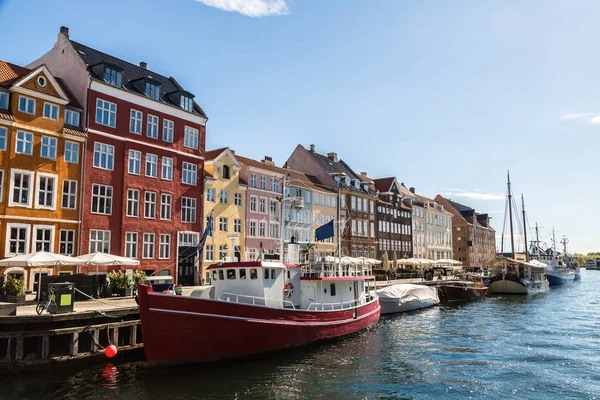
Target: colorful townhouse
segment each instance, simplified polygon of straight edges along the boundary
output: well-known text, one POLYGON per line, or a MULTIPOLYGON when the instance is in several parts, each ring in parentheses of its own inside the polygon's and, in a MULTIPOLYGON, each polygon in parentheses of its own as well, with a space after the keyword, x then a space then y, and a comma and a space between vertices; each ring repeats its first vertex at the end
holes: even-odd
POLYGON ((246 219, 247 183, 241 176, 241 166, 234 152, 228 148, 220 148, 206 152, 205 169, 204 175, 206 192, 204 196, 204 222, 210 217, 213 221, 213 235, 208 237, 204 247, 201 274, 205 282, 210 282, 210 277, 206 268, 217 261, 246 261, 245 251, 246 229, 246 219))
MULTIPOLYGON (((81 229, 81 179, 82 159, 86 136, 81 127, 82 108, 62 80, 52 74, 46 66, 42 65, 31 69, 0 61, 0 243, 0 257, 5 258, 36 251, 45 251, 69 255, 77 254, 81 229)), ((33 268, 0 267, 0 275, 16 275, 24 279, 26 291, 37 291, 38 275, 54 275, 75 272, 75 267, 33 268)))
MULTIPOLYGON (((338 207, 338 192, 337 188, 329 188, 319 184, 317 180, 314 176, 308 176, 304 174, 298 174, 298 179, 305 179, 305 184, 312 189, 312 210, 313 214, 312 239, 314 241, 316 237, 316 229, 332 220, 337 221, 338 207)), ((339 233, 339 229, 334 229, 334 237, 322 241, 316 242, 314 247, 320 256, 335 256, 337 253, 337 242, 339 233)))
POLYGON ((452 228, 453 230, 452 241, 453 249, 456 259, 462 262, 464 266, 471 268, 484 268, 490 266, 495 257, 496 253, 495 230, 491 227, 489 215, 477 213, 476 210, 469 206, 449 199, 438 194, 434 200, 442 205, 450 212, 454 215, 452 228))
MULTIPOLYGON (((203 179, 206 115, 194 99, 194 95, 185 89, 173 78, 150 70, 145 62, 133 64, 70 39, 68 27, 61 27, 57 42, 50 51, 27 67, 32 68, 44 65, 53 73, 63 77, 82 109, 81 119, 87 131, 88 139, 85 149, 84 178, 82 196, 83 207, 81 237, 77 253, 104 252, 140 259, 139 269, 148 273, 173 275, 179 283, 186 285, 194 284, 199 280, 196 248, 203 225, 203 179)), ((93 274, 96 267, 82 270, 93 274)), ((106 272, 106 267, 99 270, 106 272)))
POLYGON ((339 192, 340 203, 338 221, 344 221, 345 223, 341 246, 342 256, 365 257, 377 258, 376 205, 377 194, 371 187, 342 160, 338 158, 337 153, 331 152, 325 155, 317 152, 314 145, 310 145, 310 149, 306 149, 302 145, 298 145, 286 162, 285 166, 291 169, 299 171, 309 176, 314 176, 321 186, 329 188, 336 188, 339 192))

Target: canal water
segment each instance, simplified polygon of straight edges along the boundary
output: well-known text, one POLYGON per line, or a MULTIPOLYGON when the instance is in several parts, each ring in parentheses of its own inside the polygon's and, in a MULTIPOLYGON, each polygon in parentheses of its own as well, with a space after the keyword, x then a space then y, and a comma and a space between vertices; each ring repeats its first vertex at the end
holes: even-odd
POLYGON ((553 288, 547 293, 522 297, 493 297, 482 301, 450 306, 442 306, 383 319, 375 328, 335 343, 302 349, 265 359, 222 364, 155 369, 148 369, 143 360, 119 359, 111 363, 74 368, 58 365, 49 372, 0 378, 0 399, 168 399, 413 399, 431 398, 454 399, 600 399, 600 271, 583 271, 583 280, 566 287, 553 288))

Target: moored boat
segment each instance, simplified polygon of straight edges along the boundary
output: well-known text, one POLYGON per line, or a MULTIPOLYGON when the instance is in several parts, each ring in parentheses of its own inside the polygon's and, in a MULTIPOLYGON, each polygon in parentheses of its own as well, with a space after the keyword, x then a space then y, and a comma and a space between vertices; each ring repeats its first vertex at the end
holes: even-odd
POLYGON ((488 293, 488 287, 485 286, 482 280, 482 277, 477 274, 462 274, 457 276, 458 279, 439 282, 437 286, 439 297, 442 302, 453 302, 475 300, 484 299, 488 293))
POLYGON ((436 289, 425 285, 409 284, 396 284, 377 290, 381 310, 381 314, 392 314, 426 308, 434 305, 439 304, 440 300, 436 289))
POLYGON ((380 307, 375 290, 374 277, 362 271, 355 271, 349 276, 342 267, 322 262, 316 263, 309 268, 275 262, 257 262, 218 263, 208 267, 212 274, 214 289, 187 296, 157 293, 145 284, 139 286, 139 295, 140 314, 146 359, 150 365, 159 365, 209 361, 236 358, 291 348, 325 340, 338 338, 368 328, 377 323, 380 315, 380 307))

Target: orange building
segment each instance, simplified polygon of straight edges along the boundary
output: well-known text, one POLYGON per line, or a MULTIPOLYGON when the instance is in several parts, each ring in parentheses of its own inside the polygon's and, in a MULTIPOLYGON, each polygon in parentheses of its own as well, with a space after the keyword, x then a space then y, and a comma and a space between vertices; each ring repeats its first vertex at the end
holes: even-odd
MULTIPOLYGON (((44 65, 33 70, 0 61, 0 259, 40 250, 76 256, 80 226, 80 198, 82 159, 86 136, 81 127, 81 108, 62 81, 52 75, 44 65)), ((36 290, 38 274, 51 275, 75 272, 73 267, 40 268, 0 267, 0 274, 23 276, 26 290, 36 290)))

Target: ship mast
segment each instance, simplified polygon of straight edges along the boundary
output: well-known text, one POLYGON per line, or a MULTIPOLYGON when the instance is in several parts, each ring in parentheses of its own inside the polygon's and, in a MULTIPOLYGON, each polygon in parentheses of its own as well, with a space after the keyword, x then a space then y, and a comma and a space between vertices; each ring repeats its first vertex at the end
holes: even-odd
POLYGON ((513 228, 512 207, 512 196, 510 179, 509 170, 507 173, 508 181, 507 185, 508 189, 508 193, 509 215, 510 230, 511 238, 511 242, 512 258, 515 259, 515 254, 514 235, 513 228))
POLYGON ((524 201, 524 197, 522 193, 522 205, 523 225, 524 236, 525 250, 526 262, 530 261, 529 260, 528 244, 527 237, 526 213, 525 210, 524 201))
POLYGON ((555 252, 554 257, 556 257, 556 246, 555 231, 553 226, 553 232, 552 230, 553 237, 552 239, 554 254, 555 252))

